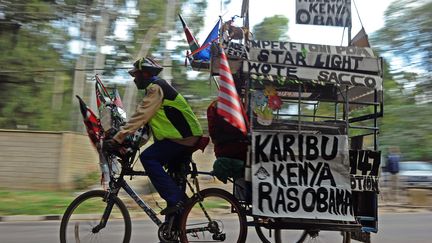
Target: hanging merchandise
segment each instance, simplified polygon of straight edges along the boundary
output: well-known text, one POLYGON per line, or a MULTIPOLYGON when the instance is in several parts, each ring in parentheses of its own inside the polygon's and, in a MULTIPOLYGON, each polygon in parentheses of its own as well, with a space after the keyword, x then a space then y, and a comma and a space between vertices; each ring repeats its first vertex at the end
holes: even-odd
POLYGON ((257 122, 262 125, 267 126, 272 125, 273 115, 273 111, 281 109, 283 103, 281 98, 278 95, 277 91, 273 85, 266 85, 264 90, 258 90, 254 91, 253 96, 254 105, 255 105, 254 111, 257 117, 257 122))

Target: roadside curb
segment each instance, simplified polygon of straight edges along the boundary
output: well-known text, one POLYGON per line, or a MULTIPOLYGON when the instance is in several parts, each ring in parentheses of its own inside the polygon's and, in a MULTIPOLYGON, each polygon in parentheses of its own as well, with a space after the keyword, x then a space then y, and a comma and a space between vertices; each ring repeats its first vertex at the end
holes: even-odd
POLYGON ((11 222, 30 221, 52 221, 61 220, 61 215, 41 215, 12 215, 10 216, 0 216, 0 222, 11 222))
POLYGON ((378 208, 378 211, 381 213, 417 213, 428 212, 432 212, 432 207, 430 206, 423 206, 403 205, 393 205, 389 204, 387 205, 383 205, 378 208))
MULTIPOLYGON (((62 219, 62 215, 9 215, 7 216, 0 216, 0 223, 3 222, 24 222, 29 221, 27 222, 36 221, 59 221, 62 219)), ((141 212, 136 213, 134 212, 130 212, 130 215, 132 219, 137 220, 150 220, 146 215, 141 212)), ((92 214, 88 214, 89 217, 92 214)))

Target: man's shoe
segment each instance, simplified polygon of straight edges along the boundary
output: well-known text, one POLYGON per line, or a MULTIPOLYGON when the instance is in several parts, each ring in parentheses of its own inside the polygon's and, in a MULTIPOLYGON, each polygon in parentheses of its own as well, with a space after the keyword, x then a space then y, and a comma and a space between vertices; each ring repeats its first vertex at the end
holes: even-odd
POLYGON ((181 210, 183 210, 184 206, 184 202, 183 201, 179 201, 179 202, 172 206, 168 206, 159 213, 162 215, 170 215, 177 212, 181 210))

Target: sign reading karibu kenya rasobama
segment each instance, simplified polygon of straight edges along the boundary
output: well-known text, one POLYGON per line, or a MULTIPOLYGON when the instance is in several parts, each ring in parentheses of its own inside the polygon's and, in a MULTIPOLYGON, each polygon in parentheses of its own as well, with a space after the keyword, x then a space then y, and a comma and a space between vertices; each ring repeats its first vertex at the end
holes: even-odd
POLYGON ((348 138, 344 135, 327 135, 297 134, 270 132, 257 132, 253 134, 252 145, 253 149, 252 168, 253 206, 253 214, 272 217, 283 217, 353 221, 353 212, 349 170, 348 151, 348 138))

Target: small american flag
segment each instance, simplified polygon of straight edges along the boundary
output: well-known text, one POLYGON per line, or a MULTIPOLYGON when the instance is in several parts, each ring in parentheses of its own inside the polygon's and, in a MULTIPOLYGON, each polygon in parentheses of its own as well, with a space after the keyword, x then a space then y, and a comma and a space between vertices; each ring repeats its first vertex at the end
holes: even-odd
POLYGON ((222 116, 225 120, 245 134, 247 133, 247 130, 244 116, 245 112, 244 111, 238 94, 236 90, 234 82, 229 66, 227 58, 224 52, 223 48, 221 48, 221 53, 219 73, 220 77, 219 82, 218 102, 217 107, 217 113, 222 116))

